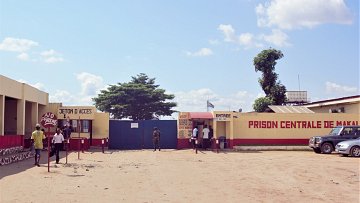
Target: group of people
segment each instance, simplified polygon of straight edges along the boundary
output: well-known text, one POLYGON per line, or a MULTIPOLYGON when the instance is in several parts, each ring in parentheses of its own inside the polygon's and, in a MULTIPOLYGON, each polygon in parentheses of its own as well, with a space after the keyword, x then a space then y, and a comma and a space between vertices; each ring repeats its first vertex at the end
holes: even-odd
POLYGON ((196 139, 197 141, 198 139, 199 143, 197 143, 197 145, 201 145, 203 149, 207 149, 210 145, 210 140, 212 139, 213 135, 213 130, 210 125, 208 129, 208 126, 206 125, 204 125, 204 127, 202 130, 202 135, 200 138, 199 133, 198 126, 195 126, 192 131, 191 140, 191 142, 194 149, 196 147, 196 139))
MULTIPOLYGON (((56 156, 56 164, 58 164, 60 159, 59 154, 60 152, 63 148, 63 142, 70 137, 71 133, 71 129, 70 126, 63 126, 65 127, 61 129, 59 128, 56 129, 56 133, 54 134, 51 142, 54 146, 54 153, 56 156)), ((32 133, 31 138, 32 144, 35 150, 35 165, 39 167, 40 166, 39 161, 40 163, 40 153, 43 148, 43 141, 46 137, 45 136, 44 130, 40 130, 40 124, 36 124, 35 129, 36 130, 32 133)))

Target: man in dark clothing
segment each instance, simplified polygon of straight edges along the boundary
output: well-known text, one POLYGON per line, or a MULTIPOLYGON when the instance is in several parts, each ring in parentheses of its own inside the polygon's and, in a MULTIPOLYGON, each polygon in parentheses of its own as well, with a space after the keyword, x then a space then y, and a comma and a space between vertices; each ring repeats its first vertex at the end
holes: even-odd
POLYGON ((154 127, 153 134, 153 138, 154 150, 155 152, 157 148, 158 148, 160 152, 160 130, 156 127, 154 127))

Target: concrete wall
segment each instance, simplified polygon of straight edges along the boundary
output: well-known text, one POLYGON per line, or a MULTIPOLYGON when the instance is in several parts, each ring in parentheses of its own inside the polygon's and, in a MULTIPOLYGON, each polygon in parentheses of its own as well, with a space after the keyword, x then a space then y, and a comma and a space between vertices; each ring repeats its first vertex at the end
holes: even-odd
POLYGON ((24 135, 28 136, 30 132, 35 125, 39 120, 38 111, 45 109, 38 106, 46 106, 48 103, 48 93, 39 90, 27 84, 16 81, 1 75, 0 76, 0 136, 7 134, 11 134, 24 135))
POLYGON ((95 118, 93 121, 93 130, 92 128, 93 134, 93 139, 109 138, 109 113, 95 113, 95 118))
POLYGON ((10 97, 18 99, 20 99, 23 97, 23 93, 22 89, 23 87, 22 83, 16 81, 6 77, 0 75, 0 95, 4 95, 10 97))
POLYGON ((23 84, 23 90, 24 96, 23 98, 27 101, 35 102, 43 105, 47 105, 48 103, 48 93, 41 91, 27 84, 23 84))
POLYGON ((237 118, 234 118, 234 139, 244 138, 251 139, 306 139, 316 135, 323 135, 328 133, 332 127, 341 124, 345 124, 356 125, 360 124, 360 114, 332 114, 326 113, 304 114, 296 114, 288 113, 290 114, 262 113, 243 113, 241 114, 237 114, 237 118))

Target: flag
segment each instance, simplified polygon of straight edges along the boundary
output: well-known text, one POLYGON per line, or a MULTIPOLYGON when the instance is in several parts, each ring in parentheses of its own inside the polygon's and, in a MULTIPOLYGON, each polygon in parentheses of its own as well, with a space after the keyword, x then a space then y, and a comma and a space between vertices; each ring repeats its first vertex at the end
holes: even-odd
POLYGON ((215 108, 214 107, 214 105, 207 100, 207 107, 215 108))

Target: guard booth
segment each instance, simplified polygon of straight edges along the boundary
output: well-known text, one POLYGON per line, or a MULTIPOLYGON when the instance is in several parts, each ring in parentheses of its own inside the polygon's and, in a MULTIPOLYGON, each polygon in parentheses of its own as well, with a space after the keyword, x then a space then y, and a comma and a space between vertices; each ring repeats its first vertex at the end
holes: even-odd
POLYGON ((78 148, 79 144, 77 143, 83 141, 86 150, 91 146, 101 146, 103 138, 109 138, 109 113, 97 112, 95 106, 63 106, 54 104, 56 105, 52 107, 55 108, 57 112, 58 122, 58 127, 62 129, 65 126, 69 126, 71 129, 70 144, 70 148, 73 149, 78 148))
POLYGON ((178 149, 187 148, 191 148, 191 143, 190 145, 189 138, 190 140, 192 134, 192 130, 196 127, 198 128, 198 140, 202 141, 202 137, 203 133, 202 132, 205 125, 207 125, 210 130, 212 128, 214 133, 213 136, 216 137, 216 129, 214 125, 214 117, 212 113, 210 112, 180 112, 178 122, 178 149))

